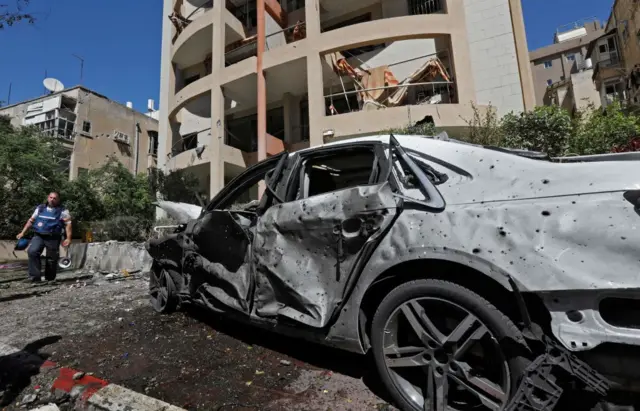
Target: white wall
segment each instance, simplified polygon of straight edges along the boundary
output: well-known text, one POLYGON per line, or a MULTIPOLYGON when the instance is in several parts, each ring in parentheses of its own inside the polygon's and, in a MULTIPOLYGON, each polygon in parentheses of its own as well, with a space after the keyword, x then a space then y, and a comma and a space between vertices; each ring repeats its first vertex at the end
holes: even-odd
POLYGON ((188 103, 185 107, 180 110, 179 117, 181 122, 180 127, 180 135, 184 137, 185 135, 211 128, 211 99, 209 94, 206 94, 188 103))
POLYGON ((464 3, 472 69, 475 84, 477 103, 481 105, 492 104, 497 109, 500 116, 512 111, 519 112, 524 111, 523 94, 521 84, 514 37, 508 0, 464 0, 464 3))
POLYGON ((288 44, 286 42, 285 34, 279 24, 265 11, 265 30, 266 40, 265 50, 269 50, 278 47, 288 44), (279 34, 270 35, 273 33, 277 33, 279 34))

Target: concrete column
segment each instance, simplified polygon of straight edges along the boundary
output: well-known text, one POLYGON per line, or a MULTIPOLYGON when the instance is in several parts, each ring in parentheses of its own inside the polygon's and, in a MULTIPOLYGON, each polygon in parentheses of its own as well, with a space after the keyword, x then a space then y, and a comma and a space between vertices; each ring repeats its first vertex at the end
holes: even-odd
POLYGON ((167 156, 171 149, 173 136, 169 121, 168 115, 175 91, 175 75, 171 59, 171 41, 173 34, 174 28, 168 17, 173 12, 174 0, 164 0, 163 12, 161 62, 160 89, 160 104, 158 148, 158 168, 166 172, 167 156))
POLYGON ((305 0, 305 17, 306 31, 307 39, 314 39, 319 36, 321 31, 320 26, 320 11, 319 0, 305 0))
POLYGON ((208 145, 204 150, 210 150, 210 172, 209 191, 210 197, 215 196, 220 189, 224 186, 224 163, 222 155, 224 147, 224 138, 225 134, 224 115, 225 104, 223 92, 219 82, 224 66, 225 34, 225 23, 224 21, 225 3, 220 1, 215 1, 213 9, 212 57, 212 73, 211 77, 213 82, 211 93, 211 122, 210 139, 208 145))
POLYGON ((300 142, 302 138, 301 121, 300 106, 301 98, 298 96, 291 96, 291 102, 290 100, 291 109, 290 114, 291 130, 291 142, 300 142))
POLYGON ((460 1, 458 2, 447 2, 448 15, 459 24, 457 30, 451 32, 450 37, 451 44, 450 53, 454 72, 453 73, 455 79, 458 96, 458 100, 460 104, 469 104, 477 101, 475 83, 472 75, 471 53, 466 28, 466 17, 464 3, 460 1))
MULTIPOLYGON (((521 85, 523 94, 523 102, 525 110, 533 110, 536 104, 535 97, 535 93, 531 68, 529 61, 528 45, 527 44, 524 19, 523 14, 521 0, 509 0, 512 24, 519 68, 520 72, 521 85)), ((565 76, 569 77, 570 73, 565 76)), ((564 65, 564 58, 562 58, 564 65)))
POLYGON ((307 56, 308 100, 309 110, 310 146, 314 146, 323 144, 323 127, 325 112, 324 92, 323 81, 321 56, 316 52, 307 56))

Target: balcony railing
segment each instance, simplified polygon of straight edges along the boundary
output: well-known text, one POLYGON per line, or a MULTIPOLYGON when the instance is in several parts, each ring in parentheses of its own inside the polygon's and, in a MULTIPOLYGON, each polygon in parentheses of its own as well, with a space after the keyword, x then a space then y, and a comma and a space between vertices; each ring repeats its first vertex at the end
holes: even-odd
MULTIPOLYGON (((268 51, 284 45, 292 43, 302 39, 306 38, 306 26, 304 22, 299 22, 286 28, 269 34, 265 36, 265 50, 268 51), (283 36, 279 42, 276 36, 283 36)), ((257 35, 245 39, 231 44, 226 47, 225 58, 225 66, 229 66, 250 57, 257 55, 257 35)))
POLYGON ((441 13, 445 11, 444 6, 445 0, 408 0, 409 12, 410 15, 431 14, 437 13, 441 13))
POLYGON ((331 89, 329 94, 325 96, 327 115, 332 115, 363 110, 368 107, 383 108, 410 105, 433 104, 454 104, 458 102, 455 83, 444 63, 449 61, 449 50, 444 50, 437 53, 413 58, 408 60, 392 63, 382 67, 362 69, 352 67, 340 53, 333 53, 330 57, 335 70, 340 74, 341 92, 334 93, 331 89), (425 62, 408 77, 399 81, 388 68, 425 58, 425 62), (374 71, 378 71, 378 77, 380 69, 384 69, 384 79, 386 85, 374 86, 375 82, 371 80, 374 71), (353 86, 347 86, 349 79, 353 86), (346 76, 347 82, 342 80, 346 76))

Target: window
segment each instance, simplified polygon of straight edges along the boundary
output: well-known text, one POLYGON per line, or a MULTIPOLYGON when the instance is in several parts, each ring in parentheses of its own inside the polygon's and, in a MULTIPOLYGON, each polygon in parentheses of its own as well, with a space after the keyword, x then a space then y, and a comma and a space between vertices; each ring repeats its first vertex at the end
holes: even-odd
POLYGON ((296 198, 300 199, 335 191, 375 183, 378 179, 378 166, 376 157, 372 147, 356 147, 313 156, 304 161, 296 198))
POLYGON ((544 67, 547 68, 551 68, 553 64, 552 61, 545 61, 544 63, 544 67))
POLYGON ((286 0, 286 10, 287 12, 291 12, 305 7, 305 0, 286 0))
POLYGON ((77 177, 81 177, 87 175, 88 171, 88 169, 87 168, 83 168, 79 167, 77 170, 77 177))
POLYGON ((212 200, 205 208, 209 211, 215 209, 229 209, 238 208, 237 205, 246 205, 247 200, 258 200, 257 186, 260 182, 265 180, 265 176, 276 167, 281 158, 279 155, 271 157, 249 168, 244 171, 237 177, 230 181, 225 180, 225 186, 212 200))
POLYGON ((575 61, 576 57, 575 58, 575 54, 568 54, 566 57, 568 61, 575 61))
POLYGON ((192 133, 184 136, 182 141, 183 147, 183 151, 194 149, 197 147, 197 141, 198 133, 192 133))
POLYGON ((245 4, 238 6, 233 7, 232 13, 244 24, 246 28, 250 29, 257 26, 257 5, 256 0, 248 0, 245 4))
POLYGON ((158 148, 158 132, 154 131, 148 131, 149 139, 149 146, 148 153, 152 155, 157 156, 158 148))
POLYGON ((553 84, 553 80, 552 79, 548 79, 547 82, 547 86, 551 86, 553 84))
POLYGON ((91 132, 91 122, 87 121, 83 121, 82 131, 85 133, 90 134, 91 132))

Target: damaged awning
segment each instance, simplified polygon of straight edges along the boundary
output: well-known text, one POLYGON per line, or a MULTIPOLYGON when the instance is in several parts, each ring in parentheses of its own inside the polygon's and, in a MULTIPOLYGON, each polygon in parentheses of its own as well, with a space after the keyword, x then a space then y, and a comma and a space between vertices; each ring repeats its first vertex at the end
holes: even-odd
POLYGON ((358 97, 366 110, 370 106, 376 108, 395 107, 404 104, 410 85, 433 82, 452 83, 451 79, 440 59, 436 56, 428 58, 423 64, 401 82, 398 81, 388 65, 379 66, 371 69, 364 69, 351 66, 344 55, 338 51, 326 55, 325 59, 339 77, 345 76, 352 79, 358 91, 358 97))

